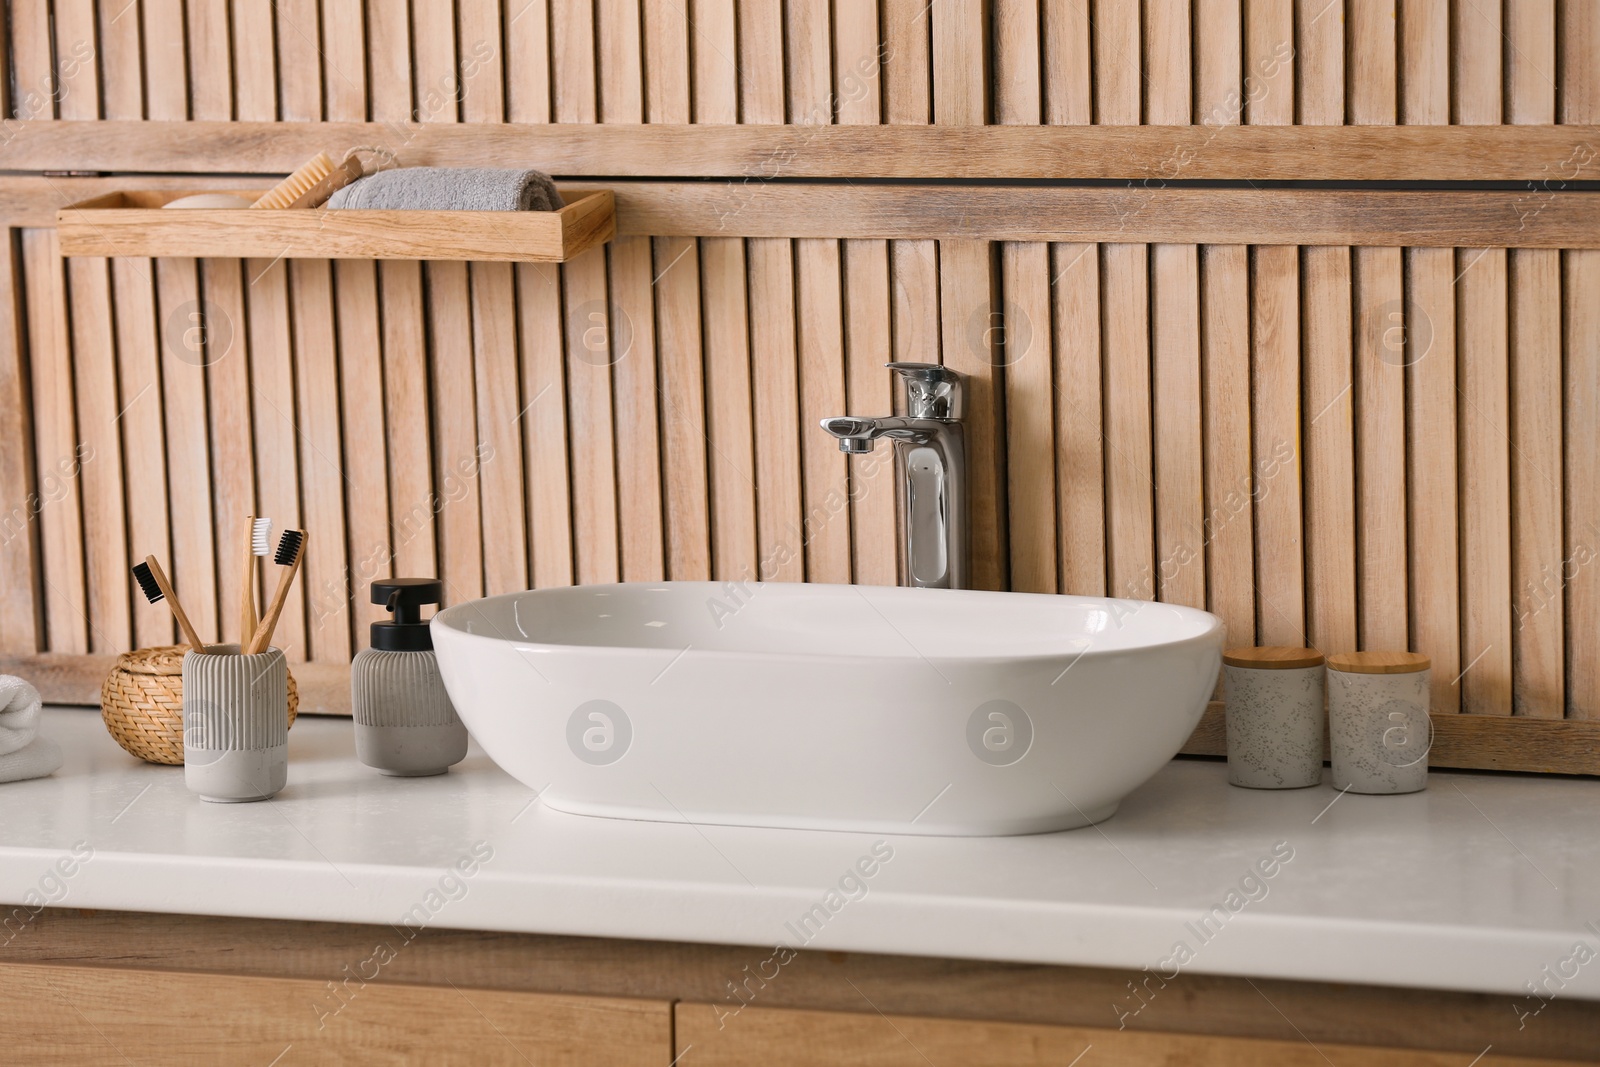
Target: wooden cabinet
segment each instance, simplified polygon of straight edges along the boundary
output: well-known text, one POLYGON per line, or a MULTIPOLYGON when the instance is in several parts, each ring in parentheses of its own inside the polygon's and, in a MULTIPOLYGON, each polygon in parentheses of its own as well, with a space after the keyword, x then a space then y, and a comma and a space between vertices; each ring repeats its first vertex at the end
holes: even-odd
POLYGON ((774 972, 767 948, 426 929, 388 953, 395 932, 385 926, 47 909, 8 931, 0 962, 0 1065, 99 1065, 474 1064, 832 1067, 983 1067, 1552 1067, 1600 1061, 1600 1002, 1185 974, 1130 1012, 1127 973, 1113 970, 817 951, 794 953, 774 972))

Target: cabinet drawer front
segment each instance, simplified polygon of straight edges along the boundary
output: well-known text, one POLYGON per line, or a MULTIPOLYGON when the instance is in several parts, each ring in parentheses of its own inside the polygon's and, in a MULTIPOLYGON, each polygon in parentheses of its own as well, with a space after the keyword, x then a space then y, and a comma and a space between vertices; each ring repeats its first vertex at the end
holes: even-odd
MULTIPOLYGON (((1331 1062, 1343 1067, 1460 1067, 1470 1058, 1454 1053, 1217 1036, 928 1018, 916 1016, 745 1007, 735 1012, 726 1005, 679 1003, 675 1007, 677 1051, 683 1067, 738 1067, 759 1062, 764 1067, 866 1067, 927 1067, 928 1063, 986 1067, 1124 1067, 1326 1067, 1331 1062)), ((1576 1067, 1577 1061, 1496 1056, 1491 1052, 1475 1062, 1476 1067, 1576 1067)))
POLYGON ((39 1065, 157 1063, 179 1065, 247 1064, 287 1066, 312 1063, 512 1065, 662 1065, 670 1061, 670 1005, 665 1001, 555 995, 363 981, 362 974, 374 974, 374 962, 363 960, 329 981, 27 964, 0 965, 0 1000, 7 1020, 0 1060, 39 1065))

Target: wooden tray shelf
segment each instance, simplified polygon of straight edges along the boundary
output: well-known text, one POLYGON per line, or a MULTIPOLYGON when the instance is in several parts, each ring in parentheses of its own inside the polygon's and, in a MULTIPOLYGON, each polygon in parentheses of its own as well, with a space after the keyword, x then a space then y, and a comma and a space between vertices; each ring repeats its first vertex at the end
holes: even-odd
MULTIPOLYGON (((120 191, 65 206, 56 215, 61 251, 64 256, 378 259, 563 262, 615 236, 615 202, 610 190, 562 190, 567 206, 556 212, 517 212, 284 209, 165 209, 161 206, 194 190, 120 191)), ((238 195, 254 198, 266 190, 238 190, 238 195)))

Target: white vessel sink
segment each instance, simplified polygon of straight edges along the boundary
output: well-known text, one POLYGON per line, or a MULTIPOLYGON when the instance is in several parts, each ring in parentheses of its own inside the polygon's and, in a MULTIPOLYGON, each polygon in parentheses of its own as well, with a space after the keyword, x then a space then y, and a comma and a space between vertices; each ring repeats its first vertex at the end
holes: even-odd
POLYGON ((1069 596, 808 584, 667 582, 557 588, 498 596, 447 608, 431 622, 440 668, 457 711, 488 756, 559 811, 634 819, 921 834, 996 835, 1063 830, 1100 821, 1176 753, 1197 723, 1213 690, 1223 643, 1222 621, 1197 609, 1146 602, 1069 596))

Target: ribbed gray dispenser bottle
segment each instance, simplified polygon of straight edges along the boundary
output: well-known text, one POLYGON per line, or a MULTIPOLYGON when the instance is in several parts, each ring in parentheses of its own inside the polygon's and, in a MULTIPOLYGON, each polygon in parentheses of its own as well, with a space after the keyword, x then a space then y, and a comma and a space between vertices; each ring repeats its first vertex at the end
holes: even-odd
POLYGON ((371 647, 361 650, 352 662, 352 692, 357 752, 360 762, 390 776, 424 776, 440 774, 465 757, 469 734, 453 708, 440 675, 427 620, 421 619, 421 606, 441 604, 443 585, 438 579, 401 579, 375 580, 371 585, 371 602, 385 605, 394 619, 371 624, 371 647))

